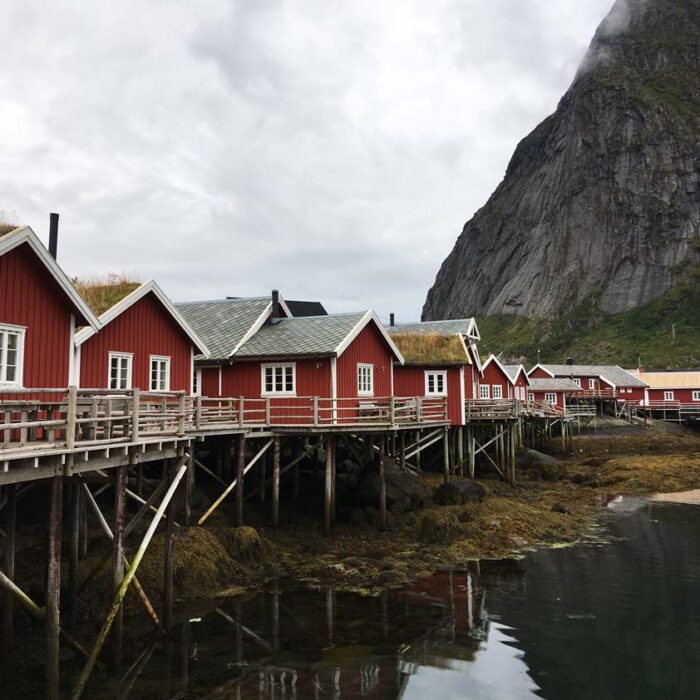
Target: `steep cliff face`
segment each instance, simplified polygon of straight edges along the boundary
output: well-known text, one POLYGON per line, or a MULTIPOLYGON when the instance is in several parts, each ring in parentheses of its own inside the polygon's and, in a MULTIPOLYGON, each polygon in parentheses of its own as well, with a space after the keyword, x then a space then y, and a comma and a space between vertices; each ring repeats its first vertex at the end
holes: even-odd
POLYGON ((422 311, 425 320, 473 315, 518 314, 531 317, 560 316, 582 307, 608 315, 626 311, 660 296, 681 278, 687 268, 700 261, 700 0, 618 0, 598 29, 574 82, 554 112, 518 145, 501 184, 481 210, 466 224, 454 248, 441 267, 422 311))

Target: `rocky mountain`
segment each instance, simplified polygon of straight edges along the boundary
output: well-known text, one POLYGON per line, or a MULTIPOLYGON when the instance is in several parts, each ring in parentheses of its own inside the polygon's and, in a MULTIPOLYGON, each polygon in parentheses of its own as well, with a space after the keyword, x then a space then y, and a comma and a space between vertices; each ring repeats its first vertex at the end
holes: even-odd
POLYGON ((504 178, 485 206, 467 223, 431 287, 422 313, 425 320, 476 315, 520 315, 533 318, 614 314, 627 311, 661 296, 700 262, 700 0, 618 0, 597 31, 574 81, 554 112, 517 146, 504 178))

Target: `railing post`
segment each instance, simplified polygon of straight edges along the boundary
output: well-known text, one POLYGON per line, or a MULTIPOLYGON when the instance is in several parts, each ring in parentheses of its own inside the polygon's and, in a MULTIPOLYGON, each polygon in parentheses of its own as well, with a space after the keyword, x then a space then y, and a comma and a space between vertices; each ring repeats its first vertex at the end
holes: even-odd
POLYGON ((186 398, 184 390, 178 397, 178 436, 184 436, 185 434, 186 403, 186 398))
POLYGON ((422 397, 416 397, 416 423, 421 423, 422 421, 422 397))
POLYGON ((269 397, 265 397, 265 423, 267 426, 271 425, 271 416, 270 397, 268 396, 269 397))
POLYGON ((244 397, 240 395, 239 400, 239 426, 243 428, 244 422, 244 397))
POLYGON ((138 441, 140 437, 140 395, 141 391, 139 387, 132 390, 132 425, 131 438, 132 442, 138 441))
POLYGON ((70 386, 68 390, 66 425, 66 446, 70 449, 74 448, 76 440, 76 432, 77 426, 76 422, 77 412, 77 386, 70 386))
POLYGON ((195 415, 195 427, 198 431, 201 429, 202 417, 202 397, 198 395, 196 398, 195 415))
POLYGON ((393 425, 395 424, 395 397, 392 395, 390 398, 390 412, 389 416, 390 420, 390 424, 393 425))
POLYGON ((319 426, 319 397, 314 395, 313 400, 313 422, 314 426, 319 426))

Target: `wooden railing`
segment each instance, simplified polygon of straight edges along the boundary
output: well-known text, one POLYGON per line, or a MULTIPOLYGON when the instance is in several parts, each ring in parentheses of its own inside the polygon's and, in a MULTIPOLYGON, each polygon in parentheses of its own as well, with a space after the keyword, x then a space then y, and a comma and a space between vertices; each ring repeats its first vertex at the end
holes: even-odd
POLYGON ((160 392, 95 390, 71 388, 52 389, 0 389, 0 451, 19 448, 30 445, 34 448, 49 447, 78 448, 105 444, 132 443, 150 438, 173 437, 239 428, 272 427, 329 427, 342 426, 375 427, 447 423, 447 398, 398 397, 334 399, 314 397, 215 398, 186 396, 184 392, 160 392))

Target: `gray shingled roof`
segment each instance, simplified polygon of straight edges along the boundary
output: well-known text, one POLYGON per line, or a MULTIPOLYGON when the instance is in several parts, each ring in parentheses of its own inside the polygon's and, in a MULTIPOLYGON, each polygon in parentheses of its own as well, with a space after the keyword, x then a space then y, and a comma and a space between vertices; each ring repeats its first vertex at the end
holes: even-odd
POLYGON ((365 312, 353 313, 310 317, 288 318, 282 319, 277 323, 264 326, 240 348, 234 357, 239 358, 314 356, 333 356, 336 349, 365 316, 365 312))
POLYGON ((536 391, 577 391, 581 388, 568 378, 533 378, 529 378, 530 385, 530 389, 536 391))
POLYGON ((474 319, 469 318, 467 319, 445 320, 398 324, 386 328, 391 333, 427 333, 444 335, 461 333, 466 336, 474 319))
POLYGON ((556 376, 561 377, 577 376, 584 377, 601 377, 612 382, 615 386, 638 387, 646 387, 646 383, 626 371, 622 368, 618 366, 576 365, 557 365, 544 364, 539 365, 556 376))
POLYGON ((271 304, 270 297, 259 297, 255 298, 231 299, 209 301, 177 303, 175 307, 204 342, 211 352, 209 359, 219 360, 226 359, 241 341, 254 324, 271 304))
POLYGON ((502 365, 504 370, 505 370, 512 382, 515 382, 517 375, 522 368, 524 370, 521 365, 502 365))

